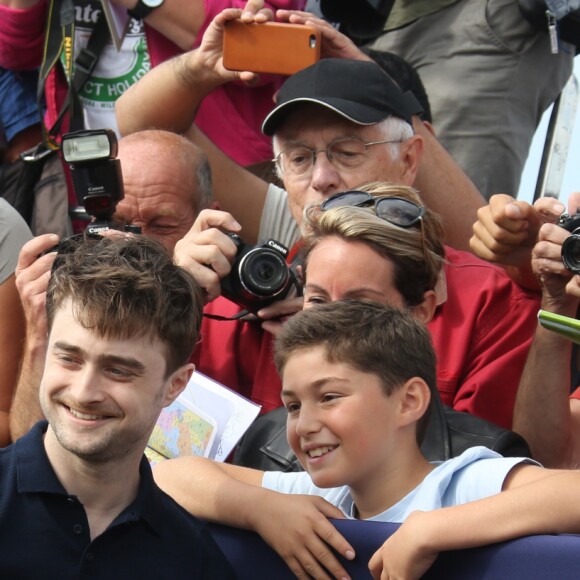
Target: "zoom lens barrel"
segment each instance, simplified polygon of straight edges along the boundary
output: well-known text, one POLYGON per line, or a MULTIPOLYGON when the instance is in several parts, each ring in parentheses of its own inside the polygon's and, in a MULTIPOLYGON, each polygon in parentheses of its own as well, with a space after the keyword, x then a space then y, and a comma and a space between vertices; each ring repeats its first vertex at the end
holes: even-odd
POLYGON ((561 253, 561 257, 564 264, 567 269, 575 274, 580 274, 580 235, 575 233, 574 233, 563 242, 561 253))

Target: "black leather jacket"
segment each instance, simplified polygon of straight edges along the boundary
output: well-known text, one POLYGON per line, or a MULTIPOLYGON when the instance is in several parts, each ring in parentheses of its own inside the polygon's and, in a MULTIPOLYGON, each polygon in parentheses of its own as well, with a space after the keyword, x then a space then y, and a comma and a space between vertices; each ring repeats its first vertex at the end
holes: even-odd
MULTIPOLYGON (((469 447, 478 446, 485 446, 507 457, 531 457, 531 452, 525 440, 517 433, 497 426, 490 422, 470 414, 456 411, 442 404, 438 397, 434 397, 430 417, 421 449, 427 461, 443 461, 459 455, 469 447)), ((282 407, 263 415, 256 420, 244 436, 235 453, 233 463, 239 465, 267 471, 302 471, 302 468, 289 446, 286 436, 286 409, 282 407)))

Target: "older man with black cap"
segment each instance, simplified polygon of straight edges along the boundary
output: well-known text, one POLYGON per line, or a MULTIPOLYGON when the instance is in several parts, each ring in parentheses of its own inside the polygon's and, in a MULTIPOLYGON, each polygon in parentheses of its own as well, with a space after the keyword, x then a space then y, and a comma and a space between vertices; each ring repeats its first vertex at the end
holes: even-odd
MULTIPOLYGON (((199 49, 182 55, 157 67, 142 78, 117 100, 116 107, 119 129, 124 135, 153 127, 184 133, 205 150, 211 162, 215 196, 223 208, 233 214, 244 227, 244 236, 247 242, 257 241, 260 227, 260 217, 271 214, 268 184, 235 164, 200 132, 193 123, 199 104, 214 88, 230 81, 255 81, 254 73, 229 71, 222 64, 222 41, 224 21, 240 16, 241 10, 228 9, 218 15, 206 31, 199 49)), ((447 242, 455 248, 468 250, 473 224, 477 218, 477 210, 485 204, 484 198, 436 139, 431 124, 422 120, 416 108, 412 116, 412 129, 418 138, 408 143, 413 151, 419 149, 412 159, 421 158, 412 172, 403 182, 401 175, 390 173, 390 163, 382 175, 354 176, 356 184, 371 179, 386 179, 400 183, 412 184, 420 191, 423 201, 444 219, 447 242)), ((364 102, 375 109, 372 124, 393 114, 401 115, 400 111, 392 110, 390 101, 392 81, 379 77, 379 89, 367 100, 366 91, 370 89, 369 73, 378 72, 376 67, 359 68, 363 62, 372 61, 346 37, 324 22, 310 14, 293 11, 280 10, 275 14, 278 20, 317 26, 321 30, 323 63, 330 57, 342 58, 342 64, 336 63, 336 69, 329 69, 328 75, 335 84, 331 87, 336 96, 346 91, 343 101, 354 101, 354 106, 360 108, 364 102), (346 63, 346 59, 356 59, 356 63, 346 63), (386 91, 382 100, 380 90, 386 91)), ((342 184, 313 179, 313 183, 303 183, 318 192, 320 198, 341 190, 342 184)), ((369 161, 385 152, 386 147, 380 146, 368 150, 369 161)), ((366 118, 362 118, 360 126, 355 115, 351 129, 365 133, 366 118)), ((299 95, 304 97, 310 85, 297 78, 299 95)), ((279 106, 285 102, 285 87, 277 96, 279 106)), ((287 190, 291 186, 284 180, 287 190)), ((406 113, 403 118, 411 119, 406 113)))
POLYGON ((273 137, 276 166, 288 193, 289 206, 296 222, 300 222, 303 208, 313 203, 319 203, 330 194, 349 189, 367 180, 386 179, 412 185, 419 163, 423 147, 423 139, 413 133, 412 116, 422 111, 412 93, 403 94, 397 86, 374 62, 345 59, 325 59, 292 76, 285 82, 278 95, 278 106, 265 118, 262 132, 273 137))
MULTIPOLYGON (((297 228, 305 206, 320 203, 335 193, 353 189, 368 181, 386 181, 415 186, 425 146, 432 143, 412 128, 418 124, 416 99, 402 92, 391 78, 335 31, 320 24, 327 46, 332 40, 334 51, 327 50, 325 55, 359 55, 362 60, 327 58, 287 79, 277 97, 277 106, 264 121, 263 132, 273 136, 276 166, 285 188, 269 185, 222 158, 207 141, 203 144, 214 170, 215 196, 229 212, 203 211, 189 233, 176 245, 175 260, 193 272, 211 300, 220 294, 220 280, 229 273, 238 248, 224 231, 241 233, 245 241, 272 238, 291 246, 297 239, 297 228), (229 187, 230 195, 223 198, 224 189, 229 187), (261 216, 258 229, 255 216, 261 216)), ((439 376, 448 377, 438 385, 444 402, 459 410, 471 412, 506 427, 510 426, 516 389, 536 322, 537 300, 515 286, 503 271, 464 252, 447 248, 445 275, 438 288, 439 306, 429 326, 438 355, 439 376)), ((192 106, 201 93, 226 80, 253 78, 251 74, 226 71, 221 61, 221 35, 225 21, 236 16, 235 11, 227 11, 215 18, 199 49, 155 69, 130 89, 119 102, 118 113, 121 130, 126 131, 149 125, 176 127, 176 118, 192 106)), ((205 321, 202 330, 202 345, 197 360, 199 369, 262 404, 264 411, 280 406, 280 383, 272 363, 270 336, 254 323, 205 321)), ((258 313, 263 319, 296 312, 297 302, 282 301, 258 313)), ((221 297, 206 306, 206 313, 231 316, 240 310, 221 297)), ((432 154, 431 161, 438 159, 445 168, 454 167, 447 157, 432 154)), ((204 140, 193 126, 187 135, 204 140)), ((433 167, 433 182, 438 180, 441 168, 433 167)), ((265 322, 263 327, 274 331, 275 322, 265 322)), ((433 210, 429 195, 423 198, 433 210)), ((458 200, 455 211, 462 212, 458 200)))

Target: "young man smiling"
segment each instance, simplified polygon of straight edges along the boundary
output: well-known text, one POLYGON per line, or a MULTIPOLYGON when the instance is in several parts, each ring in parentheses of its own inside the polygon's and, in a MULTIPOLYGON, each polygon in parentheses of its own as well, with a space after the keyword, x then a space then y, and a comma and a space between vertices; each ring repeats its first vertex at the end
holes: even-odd
MULTIPOLYGON (((120 140, 118 157, 122 165, 124 196, 117 206, 114 218, 117 222, 141 226, 142 234, 158 241, 171 253, 177 241, 186 234, 200 211, 212 204, 211 173, 205 154, 199 148, 183 137, 166 131, 146 130, 120 140)), ((59 240, 55 235, 45 234, 29 242, 20 254, 17 269, 17 285, 26 315, 26 343, 19 378, 10 409, 10 431, 13 442, 23 435, 43 416, 38 401, 38 392, 46 350, 46 315, 44 305, 44 295, 54 254, 47 251, 59 240)))
POLYGON ((174 265, 162 245, 141 236, 130 238, 106 238, 64 241, 54 264, 46 299, 49 340, 45 369, 40 388, 40 403, 48 422, 38 423, 28 434, 0 453, 0 537, 3 547, 0 556, 0 576, 7 577, 37 578, 40 570, 46 578, 76 578, 92 575, 100 578, 123 577, 159 578, 161 566, 165 577, 231 578, 233 574, 205 528, 156 487, 143 451, 161 409, 171 403, 185 387, 194 368, 188 361, 198 337, 202 302, 201 291, 189 273, 174 265))

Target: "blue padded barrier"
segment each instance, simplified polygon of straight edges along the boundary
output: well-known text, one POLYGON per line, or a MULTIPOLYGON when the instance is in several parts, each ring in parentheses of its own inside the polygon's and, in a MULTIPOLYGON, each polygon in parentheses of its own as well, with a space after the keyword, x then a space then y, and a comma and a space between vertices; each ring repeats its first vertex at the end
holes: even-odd
MULTIPOLYGON (((475 549, 446 552, 442 553, 424 578, 434 580, 512 580, 516 579, 537 580, 555 579, 562 580, 577 580, 580 576, 580 535, 543 535, 529 537, 475 549)), ((255 533, 212 524, 210 530, 214 538, 236 571, 240 580, 258 580, 263 579, 290 580, 294 577, 280 557, 255 533)), ((353 579, 358 580, 372 577, 368 571, 367 564, 375 550, 398 528, 398 524, 344 520, 333 520, 334 524, 356 550, 357 558, 351 562, 342 559, 343 564, 353 579)))

